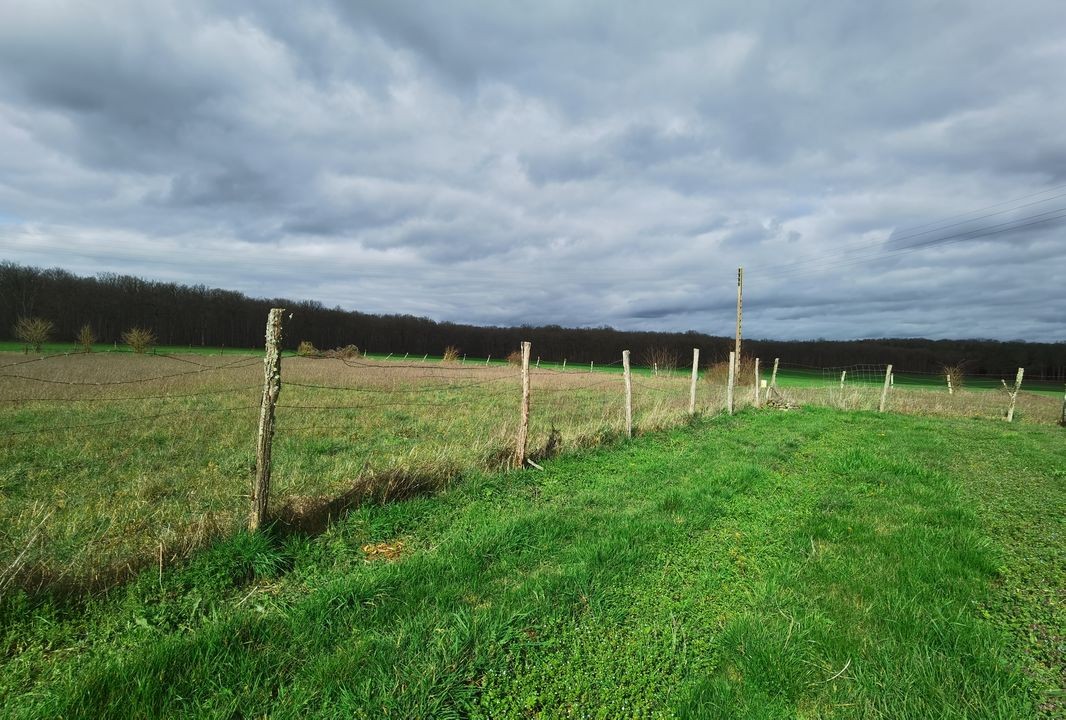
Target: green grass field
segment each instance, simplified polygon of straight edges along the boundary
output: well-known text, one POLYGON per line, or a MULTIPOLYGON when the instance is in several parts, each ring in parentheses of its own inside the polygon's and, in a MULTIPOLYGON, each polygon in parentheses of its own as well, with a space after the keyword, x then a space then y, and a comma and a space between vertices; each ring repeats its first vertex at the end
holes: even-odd
POLYGON ((475 474, 433 496, 359 508, 317 536, 233 536, 197 554, 186 565, 158 572, 154 567, 110 594, 68 603, 10 593, 2 599, 3 659, 0 671, 0 712, 7 717, 736 717, 1057 718, 1063 710, 1066 448, 1062 429, 807 408, 799 411, 746 411, 545 462, 545 471, 475 474))

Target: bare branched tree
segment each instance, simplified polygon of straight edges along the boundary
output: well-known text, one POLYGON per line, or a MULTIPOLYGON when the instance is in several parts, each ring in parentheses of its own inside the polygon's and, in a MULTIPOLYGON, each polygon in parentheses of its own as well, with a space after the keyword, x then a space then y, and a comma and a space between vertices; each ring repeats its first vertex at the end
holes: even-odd
POLYGON ((15 337, 33 348, 34 353, 40 353, 42 347, 51 337, 55 325, 49 320, 38 317, 22 317, 18 318, 14 328, 15 337))
POLYGON ((142 354, 156 344, 157 339, 153 332, 147 328, 134 327, 122 333, 122 339, 135 353, 142 354))
POLYGON ((76 337, 76 341, 84 353, 89 353, 93 352, 93 346, 97 340, 96 336, 90 324, 86 323, 80 329, 76 337))

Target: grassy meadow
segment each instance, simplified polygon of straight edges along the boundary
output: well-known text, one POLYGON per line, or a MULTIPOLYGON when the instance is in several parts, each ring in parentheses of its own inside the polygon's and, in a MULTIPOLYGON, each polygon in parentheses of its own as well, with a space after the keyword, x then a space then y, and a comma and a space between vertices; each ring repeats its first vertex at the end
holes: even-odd
POLYGON ((1059 427, 807 407, 719 416, 543 461, 544 472, 470 472, 438 493, 356 508, 320 533, 231 534, 179 566, 145 569, 128 584, 77 601, 9 593, 0 600, 4 652, 0 667, 0 715, 7 717, 392 717, 995 718, 1060 717, 1063 710, 1066 447, 1059 427))

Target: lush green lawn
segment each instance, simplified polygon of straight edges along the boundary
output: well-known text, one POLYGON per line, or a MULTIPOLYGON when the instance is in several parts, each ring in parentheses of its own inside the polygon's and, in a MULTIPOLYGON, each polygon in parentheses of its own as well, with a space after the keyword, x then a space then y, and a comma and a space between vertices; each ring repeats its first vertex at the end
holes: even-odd
POLYGON ((3 659, 0 669, 0 708, 10 717, 259 717, 752 717, 1015 718, 1060 713, 1063 664, 1066 488, 1066 436, 1061 429, 967 420, 942 420, 813 409, 743 413, 548 462, 545 471, 469 476, 441 495, 357 510, 316 538, 235 537, 199 554, 183 569, 147 572, 110 596, 72 606, 9 594, 2 602, 3 659))

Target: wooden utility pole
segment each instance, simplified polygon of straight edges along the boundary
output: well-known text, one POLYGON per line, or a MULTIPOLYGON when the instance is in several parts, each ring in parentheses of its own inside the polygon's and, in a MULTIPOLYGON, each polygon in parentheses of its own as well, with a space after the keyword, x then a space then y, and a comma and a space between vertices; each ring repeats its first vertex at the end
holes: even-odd
POLYGON ((625 394, 625 421, 627 438, 632 438, 632 388, 630 364, 630 350, 624 350, 622 359, 623 363, 625 394))
POLYGON ((520 410, 520 419, 516 443, 515 463, 517 468, 522 468, 526 461, 526 457, 529 417, 530 395, 530 381, 529 364, 531 345, 527 340, 521 343, 521 369, 522 391, 520 410))
POLYGON ((879 405, 879 412, 884 412, 886 406, 888 393, 892 379, 892 365, 888 364, 886 369, 883 389, 879 405))
POLYGON ((734 361, 737 365, 734 371, 739 372, 739 365, 741 362, 742 314, 743 271, 743 267, 739 267, 737 277, 738 277, 737 294, 736 323, 735 345, 734 354, 734 361))
POLYGON ((1016 376, 1016 380, 1012 391, 1010 391, 1010 402, 1006 418, 1007 422, 1012 422, 1014 414, 1016 399, 1022 383, 1024 372, 1024 368, 1018 368, 1016 376))
POLYGON ((727 391, 727 410, 731 416, 734 412, 734 388, 736 365, 735 356, 735 352, 730 352, 727 391))
POLYGON ((689 415, 695 415, 696 399, 696 394, 698 375, 699 348, 694 348, 693 352, 693 356, 690 389, 689 415))
POLYGON ((284 309, 275 308, 270 310, 266 326, 264 372, 264 383, 259 422, 256 453, 256 469, 251 501, 251 511, 249 519, 249 530, 257 531, 267 517, 271 478, 271 461, 272 441, 274 433, 275 409, 281 388, 281 364, 280 345, 282 334, 281 322, 284 309))

